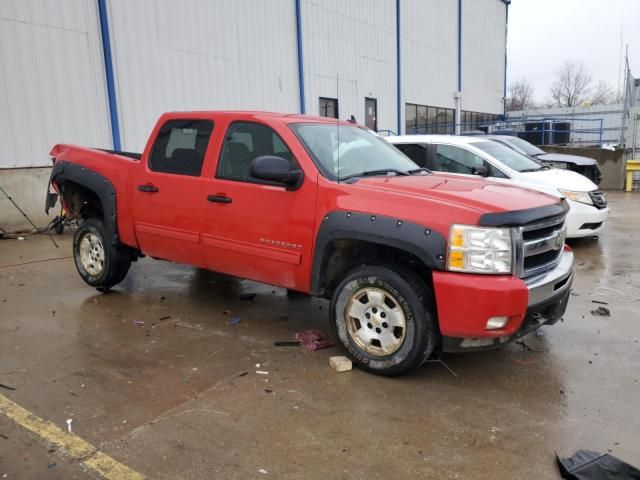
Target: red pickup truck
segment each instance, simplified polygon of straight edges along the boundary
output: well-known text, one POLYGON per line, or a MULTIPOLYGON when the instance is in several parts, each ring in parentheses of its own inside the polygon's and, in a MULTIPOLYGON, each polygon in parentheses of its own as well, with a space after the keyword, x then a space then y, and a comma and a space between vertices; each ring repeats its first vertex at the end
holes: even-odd
POLYGON ((73 247, 76 267, 86 284, 109 289, 125 278, 131 263, 142 255, 178 262, 328 298, 332 329, 353 360, 364 369, 389 376, 420 366, 434 351, 464 351, 495 347, 560 319, 565 310, 572 280, 573 253, 564 245, 566 202, 536 192, 422 169, 377 135, 355 124, 316 117, 258 112, 185 112, 162 114, 141 155, 57 144, 50 152, 54 163, 50 183, 57 193, 47 195, 47 211, 60 196, 67 216, 80 220, 73 247))

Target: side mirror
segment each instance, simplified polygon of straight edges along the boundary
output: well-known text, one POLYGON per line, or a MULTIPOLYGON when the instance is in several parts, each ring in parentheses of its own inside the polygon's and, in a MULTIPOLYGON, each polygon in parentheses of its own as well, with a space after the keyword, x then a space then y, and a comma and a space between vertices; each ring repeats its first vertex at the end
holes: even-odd
POLYGON ((250 176, 257 179, 278 183, 286 186, 289 191, 299 187, 303 179, 303 172, 300 170, 291 170, 289 161, 281 157, 265 155, 255 158, 250 165, 250 176))
POLYGON ((472 168, 472 174, 475 175, 484 177, 488 176, 489 171, 487 167, 483 165, 479 166, 477 166, 472 168))

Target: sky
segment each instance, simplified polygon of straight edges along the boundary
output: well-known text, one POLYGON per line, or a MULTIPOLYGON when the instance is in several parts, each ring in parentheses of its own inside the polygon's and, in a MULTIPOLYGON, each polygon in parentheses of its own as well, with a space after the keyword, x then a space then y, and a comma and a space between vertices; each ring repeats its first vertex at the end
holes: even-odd
POLYGON ((525 78, 533 85, 535 102, 543 102, 549 98, 548 90, 557 69, 567 60, 584 62, 594 81, 605 80, 616 90, 618 86, 621 36, 622 28, 623 44, 629 44, 629 62, 634 77, 640 77, 640 0, 512 0, 509 10, 508 37, 508 82, 525 78))

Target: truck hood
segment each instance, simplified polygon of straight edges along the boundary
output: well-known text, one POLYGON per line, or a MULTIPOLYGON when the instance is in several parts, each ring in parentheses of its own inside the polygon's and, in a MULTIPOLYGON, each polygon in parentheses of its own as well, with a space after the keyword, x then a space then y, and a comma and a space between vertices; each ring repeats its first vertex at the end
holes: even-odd
POLYGON ((596 160, 591 158, 573 155, 554 153, 547 153, 545 154, 537 155, 533 158, 535 158, 542 161, 571 163, 580 166, 588 166, 597 164, 596 160))
POLYGON ((521 182, 536 184, 552 187, 565 190, 584 192, 592 191, 598 188, 593 182, 586 177, 578 173, 572 171, 561 169, 551 168, 549 169, 544 169, 533 172, 521 172, 516 179, 521 182))
POLYGON ((452 204, 482 213, 521 210, 550 205, 558 202, 558 199, 540 192, 481 179, 463 179, 458 176, 435 172, 428 175, 396 176, 387 176, 360 178, 355 183, 358 187, 383 192, 391 192, 402 195, 448 204, 452 204))

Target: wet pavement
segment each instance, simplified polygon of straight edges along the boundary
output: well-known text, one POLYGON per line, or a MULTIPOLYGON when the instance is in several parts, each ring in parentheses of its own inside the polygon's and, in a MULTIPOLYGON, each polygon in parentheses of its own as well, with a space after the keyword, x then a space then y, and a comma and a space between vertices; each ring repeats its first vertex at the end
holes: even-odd
MULTIPOLYGON (((640 195, 609 192, 612 215, 599 241, 585 240, 571 243, 576 255, 576 281, 564 322, 542 329, 543 334, 494 352, 442 356, 445 365, 432 361, 410 375, 387 379, 356 370, 338 375, 328 367, 328 356, 342 353, 338 347, 312 352, 296 347, 274 347, 274 340, 292 340, 297 331, 316 327, 328 332, 327 302, 298 295, 288 296, 285 290, 146 258, 133 265, 127 279, 106 296, 83 284, 70 258, 71 236, 56 236, 57 250, 46 236, 0 241, 0 383, 14 387, 15 392, 0 388, 0 393, 39 416, 65 429, 65 420, 72 417, 74 432, 123 464, 153 479, 258 478, 492 478, 558 478, 553 452, 567 457, 579 448, 607 452, 640 466, 640 317, 640 260, 633 247, 640 238, 640 195), (599 305, 611 310, 610 318, 591 314, 599 305), (252 301, 239 300, 240 293, 258 293, 252 301)), ((0 415, 0 478, 92 478, 79 465, 48 449, 45 442, 0 415)))

